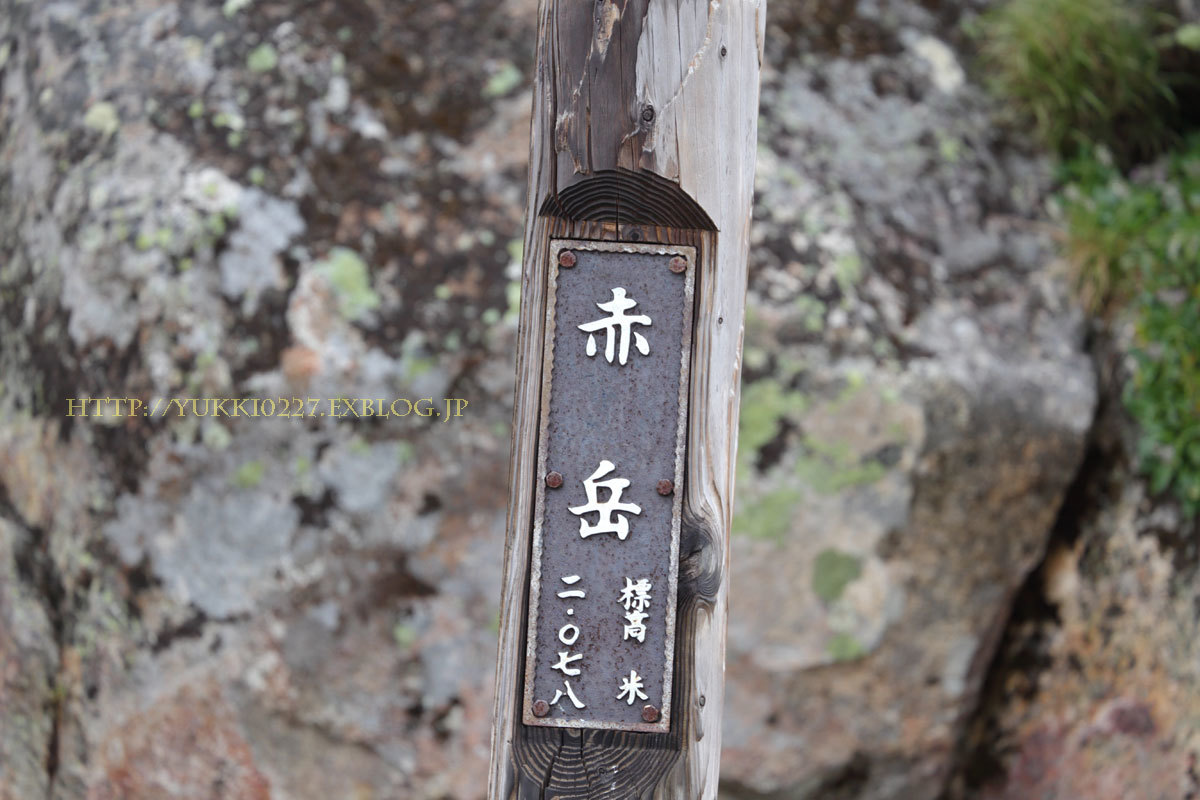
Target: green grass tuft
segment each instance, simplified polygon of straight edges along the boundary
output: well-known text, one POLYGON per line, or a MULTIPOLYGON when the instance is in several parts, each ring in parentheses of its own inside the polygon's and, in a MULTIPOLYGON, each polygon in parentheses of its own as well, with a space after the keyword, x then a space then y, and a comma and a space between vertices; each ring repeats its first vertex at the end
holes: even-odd
POLYGON ((1155 36, 1156 17, 1125 0, 1012 0, 986 14, 976 28, 986 83, 1023 119, 1032 121, 1036 134, 1047 148, 1067 156, 1091 145, 1105 145, 1122 160, 1151 156, 1161 150, 1171 139, 1168 119, 1174 99, 1169 81, 1162 72, 1155 36))

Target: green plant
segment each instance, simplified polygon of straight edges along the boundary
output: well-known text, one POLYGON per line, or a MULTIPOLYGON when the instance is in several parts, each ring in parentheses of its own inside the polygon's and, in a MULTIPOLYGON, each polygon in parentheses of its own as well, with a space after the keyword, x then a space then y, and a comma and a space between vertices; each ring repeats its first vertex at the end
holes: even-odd
POLYGON ((1068 223, 1068 251, 1086 291, 1094 297, 1121 298, 1134 318, 1133 373, 1124 390, 1124 403, 1139 426, 1138 459, 1155 492, 1172 490, 1188 514, 1200 514, 1200 135, 1167 161, 1165 172, 1152 182, 1132 182, 1121 176, 1112 163, 1088 154, 1067 166, 1070 182, 1062 197, 1068 223))
POLYGON ((1067 156, 1091 145, 1106 145, 1121 159, 1154 154, 1171 138, 1167 118, 1174 99, 1168 79, 1160 72, 1154 17, 1123 0, 1012 0, 987 13, 975 28, 987 83, 1021 117, 1032 120, 1036 134, 1048 148, 1067 156))
POLYGON ((1146 257, 1145 236, 1165 212, 1160 192, 1151 185, 1130 184, 1115 167, 1105 149, 1087 152, 1064 166, 1062 176, 1066 186, 1062 198, 1067 225, 1066 255, 1073 268, 1077 292, 1086 307, 1094 313, 1104 314, 1112 308, 1129 300, 1129 290, 1136 285, 1135 273, 1146 257))

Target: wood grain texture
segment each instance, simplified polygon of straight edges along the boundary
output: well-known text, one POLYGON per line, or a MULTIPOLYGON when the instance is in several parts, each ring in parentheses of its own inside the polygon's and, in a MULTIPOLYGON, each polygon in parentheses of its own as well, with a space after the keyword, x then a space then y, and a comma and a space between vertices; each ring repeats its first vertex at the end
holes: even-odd
POLYGON ((729 552, 750 213, 756 147, 759 75, 766 8, 764 0, 598 0, 542 0, 539 9, 538 65, 535 83, 509 493, 489 800, 636 798, 689 800, 716 798, 719 763, 729 552), (553 237, 688 244, 697 247, 698 261, 678 607, 672 729, 666 734, 557 729, 521 725, 520 712, 541 381, 541 348, 545 320, 549 241, 553 237))
POLYGON ((680 192, 678 185, 651 172, 623 170, 600 171, 586 181, 575 184, 547 198, 541 209, 541 214, 579 221, 609 221, 627 224, 715 231, 715 225, 698 203, 680 192))

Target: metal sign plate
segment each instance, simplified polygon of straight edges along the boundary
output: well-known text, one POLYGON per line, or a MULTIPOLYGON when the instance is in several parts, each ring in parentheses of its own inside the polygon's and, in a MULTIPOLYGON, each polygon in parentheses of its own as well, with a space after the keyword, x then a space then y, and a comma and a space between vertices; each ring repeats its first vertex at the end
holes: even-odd
POLYGON ((523 721, 530 725, 660 732, 669 730, 688 381, 692 332, 695 249, 681 246, 553 240, 551 246, 532 562, 523 721))

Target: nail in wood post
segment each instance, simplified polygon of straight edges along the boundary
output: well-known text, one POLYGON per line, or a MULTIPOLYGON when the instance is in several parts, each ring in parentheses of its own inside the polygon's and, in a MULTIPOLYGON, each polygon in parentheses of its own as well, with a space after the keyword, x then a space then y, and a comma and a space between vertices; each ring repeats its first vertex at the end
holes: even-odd
POLYGON ((729 557, 746 274, 766 0, 541 0, 523 266, 510 483, 489 800, 591 798, 715 799, 718 781, 729 557))

